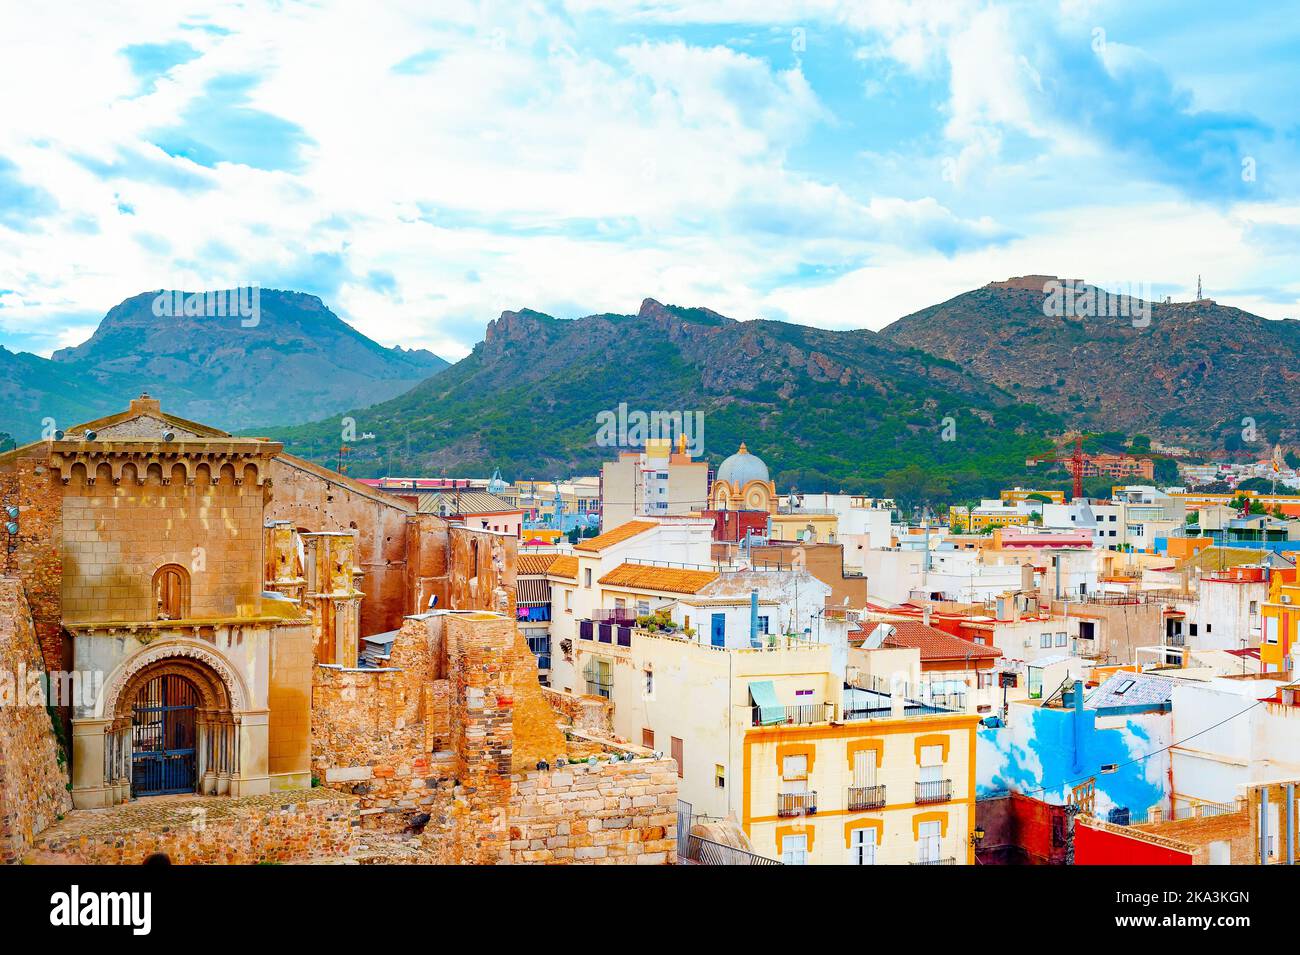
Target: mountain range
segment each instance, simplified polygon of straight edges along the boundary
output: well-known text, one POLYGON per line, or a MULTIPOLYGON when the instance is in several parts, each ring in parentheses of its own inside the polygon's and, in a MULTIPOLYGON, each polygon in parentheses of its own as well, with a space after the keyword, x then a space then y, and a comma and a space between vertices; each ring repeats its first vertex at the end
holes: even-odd
POLYGON ((314 420, 353 406, 397 396, 448 365, 430 351, 383 347, 338 318, 318 297, 297 292, 260 289, 256 324, 238 315, 215 317, 154 314, 159 295, 184 299, 188 293, 148 291, 127 299, 109 311, 86 343, 55 351, 50 359, 0 349, 0 428, 21 441, 40 437, 43 419, 53 418, 59 428, 123 409, 129 399, 144 391, 162 397, 169 412, 232 430, 314 420))
POLYGON ((1145 307, 1142 315, 1049 315, 1044 287, 1049 282, 1067 283, 1052 276, 1027 276, 985 286, 901 318, 881 331, 888 340, 958 362, 991 384, 1014 391, 1018 398, 1065 416, 1075 427, 1142 433, 1188 448, 1241 450, 1243 433, 1253 423, 1259 446, 1300 439, 1294 406, 1300 383, 1300 321, 1268 319, 1206 299, 1183 302, 1138 302, 1145 307))
POLYGON ((772 320, 737 321, 706 308, 685 308, 646 298, 635 314, 604 313, 563 320, 529 309, 502 312, 470 355, 450 367, 431 353, 381 347, 343 322, 313 295, 263 291, 259 326, 246 330, 237 319, 160 319, 152 313, 153 291, 133 297, 110 311, 88 342, 45 358, 0 350, 0 428, 28 438, 43 416, 75 422, 118 409, 142 389, 160 396, 168 410, 222 427, 274 435, 295 452, 332 466, 344 455, 352 475, 467 473, 546 478, 592 472, 619 449, 598 444, 598 416, 619 409, 703 414, 705 457, 716 465, 742 442, 766 460, 781 488, 845 490, 917 499, 977 497, 1013 481, 1065 487, 1064 472, 1025 466, 1026 457, 1049 453, 1069 429, 1151 437, 1201 450, 1265 456, 1268 443, 1300 438, 1287 408, 1300 368, 1300 322, 1268 320, 1209 300, 1144 303, 1143 319, 1057 313, 1045 289, 1051 276, 1028 276, 988 285, 901 318, 882 330, 827 330, 772 320))

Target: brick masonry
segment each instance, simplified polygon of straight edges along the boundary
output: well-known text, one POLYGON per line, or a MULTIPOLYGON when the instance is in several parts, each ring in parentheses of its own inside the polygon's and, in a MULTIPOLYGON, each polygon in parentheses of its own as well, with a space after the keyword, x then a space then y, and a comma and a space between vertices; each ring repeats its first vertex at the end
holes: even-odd
POLYGON ((676 763, 671 759, 640 759, 611 763, 599 758, 596 767, 583 763, 512 776, 510 811, 510 859, 511 863, 550 864, 581 863, 595 864, 672 864, 676 862, 676 806, 678 794, 676 763))
POLYGON ((108 809, 78 811, 40 836, 29 861, 108 865, 138 865, 153 853, 165 853, 174 864, 249 864, 317 861, 350 854, 354 850, 358 807, 355 799, 326 788, 295 792, 243 797, 158 797, 108 809))
POLYGON ((52 824, 71 808, 67 770, 55 739, 51 717, 43 705, 27 705, 27 674, 42 674, 44 670, 30 612, 18 581, 0 578, 0 864, 14 861, 27 851, 38 834, 52 824))
MULTIPOLYGON (((313 699, 313 771, 323 784, 358 797, 362 828, 379 832, 419 830, 430 861, 461 864, 522 863, 672 863, 675 859, 677 772, 672 760, 609 760, 611 750, 622 755, 628 750, 586 736, 571 742, 559 726, 573 718, 552 708, 538 682, 535 661, 510 618, 489 613, 433 614, 407 617, 394 643, 388 670, 360 670, 318 666, 313 699), (561 759, 598 753, 596 766, 580 763, 559 767, 561 759)), ((591 707, 572 703, 573 714, 590 718, 591 707)))

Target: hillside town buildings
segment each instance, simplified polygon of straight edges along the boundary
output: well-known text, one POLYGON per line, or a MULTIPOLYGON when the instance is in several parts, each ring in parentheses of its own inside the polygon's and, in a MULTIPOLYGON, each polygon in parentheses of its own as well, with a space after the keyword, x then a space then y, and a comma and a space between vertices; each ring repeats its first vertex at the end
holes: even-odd
POLYGON ((15 525, 0 586, 2 659, 69 685, 54 722, 27 709, 0 709, 0 737, 31 785, 0 787, 6 860, 131 861, 149 845, 185 861, 317 861, 379 851, 407 861, 478 863, 994 864, 1029 860, 1075 864, 1133 858, 1250 864, 1265 802, 1274 840, 1266 861, 1284 860, 1278 782, 1300 777, 1291 731, 1300 523, 1285 512, 1247 515, 1217 499, 1146 485, 1116 485, 1110 497, 1067 500, 1062 492, 1011 488, 973 508, 954 504, 947 521, 907 522, 894 501, 777 487, 767 463, 742 445, 713 472, 680 441, 622 453, 596 477, 547 482, 415 477, 356 481, 287 454, 276 441, 236 436, 174 417, 145 395, 124 411, 0 455, 0 489, 15 525), (170 836, 146 809, 155 801, 228 819, 197 844, 170 836), (87 837, 85 811, 114 812, 108 829, 87 837), (573 816, 574 792, 599 791, 600 800, 573 816), (276 793, 298 794, 290 814, 271 810, 276 793), (253 827, 271 835, 255 844, 236 835, 253 827))

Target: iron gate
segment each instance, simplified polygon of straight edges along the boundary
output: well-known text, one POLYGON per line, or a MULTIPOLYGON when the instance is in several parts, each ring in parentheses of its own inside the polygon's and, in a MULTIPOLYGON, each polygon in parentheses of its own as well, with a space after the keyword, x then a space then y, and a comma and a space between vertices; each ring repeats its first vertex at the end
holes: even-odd
POLYGON ((178 675, 162 675, 149 680, 137 695, 133 707, 132 732, 132 797, 194 792, 196 787, 196 746, 195 713, 198 692, 190 681, 178 675))

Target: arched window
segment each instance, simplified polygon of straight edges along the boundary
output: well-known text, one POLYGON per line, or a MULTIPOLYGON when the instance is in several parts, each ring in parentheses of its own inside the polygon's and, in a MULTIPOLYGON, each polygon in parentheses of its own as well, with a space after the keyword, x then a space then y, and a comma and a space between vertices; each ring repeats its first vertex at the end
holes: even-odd
POLYGON ((162 566, 154 573, 152 589, 155 612, 155 618, 161 620, 173 620, 187 618, 190 613, 190 576, 185 568, 177 564, 170 564, 162 566))

